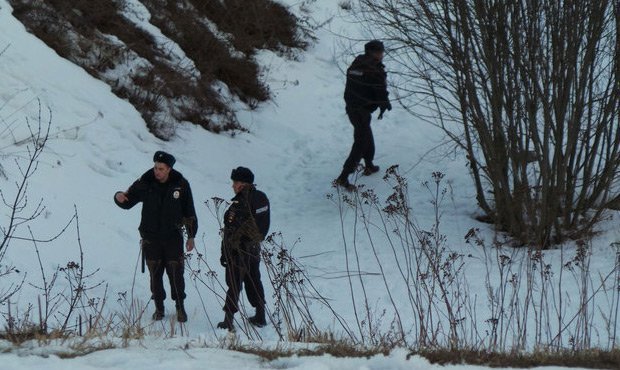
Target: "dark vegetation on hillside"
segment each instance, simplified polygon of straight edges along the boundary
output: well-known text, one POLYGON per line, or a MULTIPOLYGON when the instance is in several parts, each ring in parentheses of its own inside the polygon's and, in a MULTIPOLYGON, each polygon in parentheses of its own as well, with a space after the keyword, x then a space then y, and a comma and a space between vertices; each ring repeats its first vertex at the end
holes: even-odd
POLYGON ((234 96, 252 109, 270 98, 270 92, 263 79, 261 68, 254 59, 257 50, 267 49, 292 57, 296 50, 305 49, 312 37, 308 28, 285 7, 270 0, 233 0, 215 1, 193 0, 140 0, 141 4, 150 12, 149 22, 161 31, 165 37, 155 35, 134 22, 136 18, 144 18, 144 12, 127 0, 9 0, 14 10, 13 14, 34 34, 63 57, 84 68, 88 73, 110 85, 116 95, 129 101, 142 115, 152 133, 161 138, 170 139, 178 122, 188 121, 214 132, 229 130, 245 130, 238 121, 231 105, 234 96), (173 47, 175 43, 181 48, 186 58, 180 58, 173 47))

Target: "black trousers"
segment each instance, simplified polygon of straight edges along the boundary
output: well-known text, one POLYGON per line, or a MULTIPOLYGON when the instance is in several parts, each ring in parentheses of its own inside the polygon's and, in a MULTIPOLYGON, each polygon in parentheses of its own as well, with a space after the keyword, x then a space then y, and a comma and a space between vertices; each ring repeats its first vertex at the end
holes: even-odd
POLYGON ((163 240, 142 240, 142 249, 150 275, 150 286, 153 300, 157 301, 161 301, 165 300, 166 296, 163 280, 163 275, 165 270, 170 283, 171 295, 172 300, 181 300, 185 299, 184 263, 183 248, 183 237, 180 235, 163 240))
POLYGON ((240 293, 244 286, 249 303, 255 308, 259 307, 264 308, 265 302, 264 288, 261 281, 260 268, 260 244, 245 247, 241 250, 227 253, 225 257, 226 261, 226 281, 227 287, 226 300, 223 309, 225 312, 234 313, 239 310, 238 304, 240 293))
POLYGON ((374 139, 371 127, 371 112, 362 108, 347 108, 346 111, 350 121, 354 128, 354 142, 349 155, 343 166, 343 175, 349 175, 355 171, 362 158, 365 160, 366 165, 372 164, 375 153, 375 146, 374 139))

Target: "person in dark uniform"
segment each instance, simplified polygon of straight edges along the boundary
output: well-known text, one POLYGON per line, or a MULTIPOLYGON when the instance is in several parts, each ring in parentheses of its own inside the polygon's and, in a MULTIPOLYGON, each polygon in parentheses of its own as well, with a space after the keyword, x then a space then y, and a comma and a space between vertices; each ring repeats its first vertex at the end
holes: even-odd
POLYGON ((166 295, 163 283, 164 270, 169 278, 172 299, 176 301, 177 321, 182 322, 187 322, 187 315, 184 306, 185 293, 184 270, 183 231, 187 234, 186 250, 190 253, 194 248, 194 239, 197 232, 198 226, 190 184, 179 172, 173 169, 175 159, 172 155, 162 151, 157 151, 153 157, 154 167, 146 172, 125 191, 115 193, 114 200, 117 205, 124 209, 130 209, 139 202, 143 203, 139 230, 141 238, 142 252, 150 273, 150 288, 155 305, 154 320, 161 320, 164 316, 164 302, 166 295))
POLYGON ((239 310, 238 303, 241 290, 244 286, 249 303, 255 308, 255 315, 247 319, 251 324, 258 327, 266 326, 265 309, 265 296, 260 274, 260 256, 261 242, 266 238, 270 224, 270 205, 267 196, 253 185, 254 181, 254 175, 248 168, 238 167, 231 172, 232 187, 236 195, 224 215, 224 227, 220 263, 225 267, 227 291, 224 307, 225 317, 217 326, 222 329, 234 330, 234 314, 239 310))
POLYGON ((349 175, 353 173, 363 158, 365 163, 364 175, 370 175, 379 171, 379 167, 374 164, 375 147, 371 124, 371 114, 380 108, 378 119, 382 119, 384 112, 392 109, 388 96, 385 67, 382 63, 384 55, 384 44, 380 41, 374 40, 365 44, 365 54, 357 56, 347 71, 347 79, 345 89, 344 98, 346 105, 346 112, 350 121, 354 128, 354 142, 349 155, 344 164, 341 174, 336 180, 336 184, 350 191, 356 189, 348 180, 349 175))

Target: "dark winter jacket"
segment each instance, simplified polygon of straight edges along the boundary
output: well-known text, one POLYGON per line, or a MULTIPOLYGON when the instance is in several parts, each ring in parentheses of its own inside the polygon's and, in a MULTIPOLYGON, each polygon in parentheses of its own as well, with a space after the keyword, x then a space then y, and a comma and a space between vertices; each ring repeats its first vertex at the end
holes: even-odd
POLYGON ((363 108, 373 113, 379 107, 386 108, 389 104, 389 100, 388 96, 385 67, 381 62, 376 60, 371 55, 358 55, 347 71, 347 80, 344 95, 345 102, 348 109, 356 109, 363 108))
POLYGON ((194 238, 197 232, 198 226, 191 189, 188 181, 177 171, 172 168, 167 183, 161 183, 154 177, 154 171, 150 169, 131 185, 127 192, 128 201, 120 203, 114 198, 116 204, 123 209, 130 209, 139 202, 143 202, 141 222, 139 228, 142 239, 149 240, 165 239, 180 235, 184 227, 189 238, 194 238))
POLYGON ((269 201, 266 195, 252 186, 243 190, 232 199, 231 204, 225 213, 224 218, 224 239, 222 245, 222 253, 226 249, 246 249, 251 246, 256 245, 266 238, 269 230, 270 222, 270 206, 269 201))

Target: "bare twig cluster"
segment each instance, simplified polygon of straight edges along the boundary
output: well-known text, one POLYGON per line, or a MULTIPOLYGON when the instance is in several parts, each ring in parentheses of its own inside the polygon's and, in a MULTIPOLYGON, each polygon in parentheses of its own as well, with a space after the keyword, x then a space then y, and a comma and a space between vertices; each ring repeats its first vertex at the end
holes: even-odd
MULTIPOLYGON (((264 282, 271 287, 273 301, 268 303, 267 308, 268 319, 274 326, 281 341, 308 341, 325 340, 330 336, 318 326, 315 317, 315 312, 311 307, 326 309, 341 329, 345 331, 348 337, 352 337, 353 333, 348 324, 331 304, 329 299, 324 296, 313 282, 304 265, 291 252, 295 245, 288 247, 281 233, 272 233, 263 244, 261 250, 261 260, 267 273, 267 277, 264 282)), ((196 256, 187 255, 187 265, 191 275, 191 279, 203 304, 204 311, 208 318, 205 300, 200 288, 206 287, 208 291, 216 296, 218 301, 223 304, 227 288, 218 278, 218 274, 205 258, 203 253, 197 253, 196 256)), ((260 339, 260 332, 246 321, 249 313, 243 300, 240 300, 240 315, 236 318, 237 323, 236 327, 249 338, 260 339)), ((205 204, 222 229, 223 223, 223 215, 228 202, 220 198, 213 198, 205 204)))
POLYGON ((327 310, 339 327, 349 336, 353 336, 353 332, 346 321, 332 305, 329 299, 323 295, 313 282, 305 266, 296 258, 292 254, 295 245, 287 246, 281 233, 273 233, 267 239, 261 254, 273 293, 273 308, 269 313, 270 318, 281 340, 286 340, 301 342, 313 341, 325 337, 325 331, 318 326, 311 307, 320 307, 327 310))
POLYGON ((490 244, 481 238, 478 229, 471 229, 465 237, 465 242, 472 247, 472 252, 451 248, 441 230, 443 204, 447 191, 442 183, 444 175, 438 172, 432 173, 432 181, 423 183, 435 211, 432 226, 423 229, 416 220, 409 197, 408 183, 395 166, 387 169, 385 179, 394 189, 384 202, 372 190, 361 187, 360 191, 331 197, 339 208, 343 222, 343 237, 352 309, 358 331, 351 339, 359 343, 377 346, 387 343, 404 345, 418 349, 481 350, 495 352, 508 352, 538 349, 583 351, 598 348, 614 349, 617 343, 619 295, 620 251, 617 245, 609 246, 616 260, 609 271, 600 271, 594 276, 590 263, 593 249, 590 238, 578 240, 571 257, 567 257, 570 246, 562 247, 559 265, 553 266, 544 252, 538 249, 513 249, 498 240, 490 244), (484 285, 467 278, 469 268, 486 269, 484 285), (385 304, 379 312, 371 303, 377 296, 369 287, 382 286, 380 295, 385 304), (354 215, 353 229, 349 229, 345 220, 352 210, 354 215), (377 318, 394 318, 386 323, 377 318), (378 272, 363 274, 364 269, 378 272))
MULTIPOLYGON (((17 173, 13 178, 15 187, 13 191, 9 191, 5 188, 0 190, 0 197, 3 206, 6 210, 8 215, 0 225, 0 277, 4 277, 10 274, 20 272, 13 266, 5 266, 3 262, 12 241, 19 239, 29 239, 19 235, 18 232, 26 228, 44 212, 45 208, 41 199, 33 207, 28 196, 29 181, 36 172, 39 164, 39 159, 48 140, 51 123, 51 111, 49 115, 49 122, 43 123, 41 104, 39 110, 38 122, 33 124, 27 119, 26 123, 29 133, 29 139, 25 142, 27 157, 22 161, 20 157, 14 158, 14 162, 17 173)), ((0 290, 0 304, 4 303, 21 288, 24 280, 20 283, 5 285, 0 290)))
POLYGON ((418 117, 440 127, 466 155, 475 186, 478 204, 488 219, 526 245, 546 248, 568 238, 577 239, 590 232, 606 206, 617 204, 613 188, 620 168, 620 77, 619 38, 620 8, 617 1, 546 0, 533 2, 422 0, 361 0, 354 12, 375 34, 387 40, 395 87, 403 106, 418 117))
POLYGON ((25 125, 29 134, 27 139, 13 142, 15 147, 23 147, 19 155, 11 155, 14 164, 11 168, 11 180, 15 185, 13 189, 5 187, 0 191, 0 197, 7 216, 0 225, 0 278, 2 282, 0 292, 0 305, 5 306, 7 310, 3 314, 5 321, 3 336, 16 341, 52 335, 63 336, 72 333, 82 335, 94 328, 93 318, 101 316, 103 305, 99 298, 91 296, 90 292, 99 287, 102 283, 90 283, 97 271, 87 273, 84 269, 85 260, 81 240, 77 207, 74 207, 74 214, 64 226, 54 236, 42 238, 34 234, 32 227, 46 210, 43 198, 33 204, 29 194, 30 181, 36 173, 50 135, 52 115, 48 109, 48 120, 43 117, 43 110, 39 102, 38 116, 35 124, 27 119, 25 125), (57 266, 51 274, 47 270, 39 249, 42 244, 48 245, 57 240, 66 233, 71 225, 75 225, 79 255, 78 261, 70 261, 62 266, 57 266), (12 265, 8 266, 3 263, 12 243, 17 242, 29 243, 33 246, 41 275, 39 284, 27 280, 26 274, 16 280, 13 275, 20 274, 21 270, 12 265), (39 293, 36 304, 30 301, 24 308, 10 299, 24 287, 25 282, 39 293))

